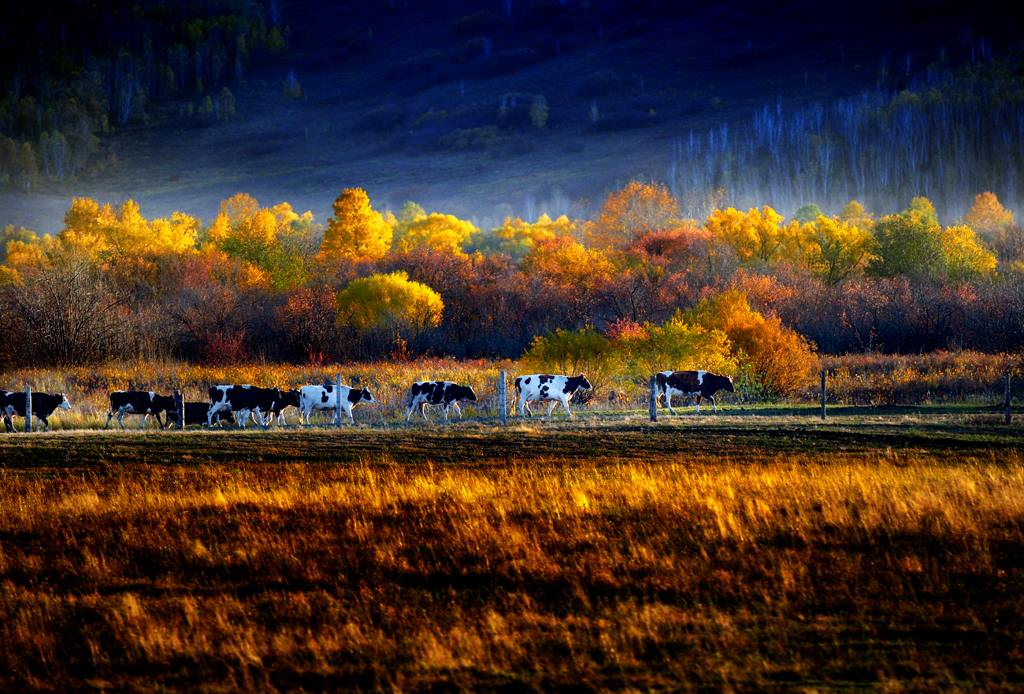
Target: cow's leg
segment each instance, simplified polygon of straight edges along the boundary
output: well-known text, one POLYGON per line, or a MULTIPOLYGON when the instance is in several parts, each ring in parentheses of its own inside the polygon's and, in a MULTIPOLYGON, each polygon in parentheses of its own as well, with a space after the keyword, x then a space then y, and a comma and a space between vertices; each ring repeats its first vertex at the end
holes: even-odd
POLYGON ((717 414, 717 404, 715 396, 712 395, 707 397, 710 399, 712 403, 713 407, 713 412, 717 414))
POLYGON ((561 402, 564 407, 569 418, 575 418, 569 407, 569 399, 570 398, 566 397, 561 400, 561 402))
POLYGON ((244 430, 247 428, 247 424, 252 415, 251 410, 247 409, 238 410, 236 419, 240 428, 244 430))
POLYGON ((520 416, 524 418, 527 416, 526 411, 527 406, 527 402, 525 398, 520 398, 519 405, 520 416))
POLYGON ((672 402, 671 398, 672 394, 671 390, 666 389, 665 394, 665 399, 666 405, 671 415, 675 415, 676 414, 672 406, 672 402))
POLYGON ((350 424, 354 425, 353 409, 351 404, 346 404, 345 408, 344 408, 347 415, 350 420, 350 424))
POLYGON ((546 416, 549 420, 551 417, 554 409, 557 405, 559 401, 552 400, 549 405, 546 416))
POLYGON ((450 409, 450 405, 449 404, 445 404, 443 405, 444 417, 444 421, 447 423, 449 420, 450 409))
POLYGON ((696 414, 700 414, 700 409, 702 398, 702 396, 698 394, 697 396, 696 403, 696 414))
POLYGON ((429 422, 429 418, 427 414, 428 406, 428 401, 423 401, 420 405, 420 412, 425 422, 429 422))
POLYGON ((48 432, 49 428, 48 417, 40 416, 41 415, 36 415, 39 420, 44 424, 44 432, 48 432))
POLYGON ((111 411, 108 411, 108 415, 105 423, 103 428, 108 429, 111 420, 114 416, 114 414, 113 410, 109 410, 111 411))
POLYGON ((458 402, 452 402, 452 406, 455 410, 461 420, 463 418, 463 414, 460 406, 458 402))
POLYGON ((220 403, 212 404, 208 410, 207 423, 208 427, 212 427, 213 423, 213 416, 219 412, 221 408, 220 403))

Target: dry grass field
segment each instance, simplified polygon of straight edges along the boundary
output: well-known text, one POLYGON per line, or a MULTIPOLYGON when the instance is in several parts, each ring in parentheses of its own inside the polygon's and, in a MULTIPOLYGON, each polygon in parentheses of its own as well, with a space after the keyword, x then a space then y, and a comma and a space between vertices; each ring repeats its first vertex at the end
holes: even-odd
POLYGON ((256 432, 135 433, 67 432, 0 439, 0 689, 297 689, 702 688, 725 689, 806 688, 961 689, 1021 687, 1024 602, 1024 428, 1000 426, 990 414, 916 414, 887 418, 844 415, 825 425, 796 416, 685 418, 650 425, 636 419, 491 427, 470 423, 447 427, 256 432))

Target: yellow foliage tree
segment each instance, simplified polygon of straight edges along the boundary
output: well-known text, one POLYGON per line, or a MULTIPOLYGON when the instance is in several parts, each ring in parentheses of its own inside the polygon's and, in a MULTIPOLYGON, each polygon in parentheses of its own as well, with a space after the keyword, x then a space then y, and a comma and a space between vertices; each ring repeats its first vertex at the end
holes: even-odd
POLYGON ((604 251, 587 248, 582 244, 568 237, 558 237, 536 245, 524 259, 523 266, 526 271, 538 274, 556 286, 567 288, 591 289, 607 281, 612 275, 615 269, 613 264, 604 251))
POLYGON ((733 353, 740 362, 746 364, 757 383, 773 395, 790 396, 797 394, 810 383, 812 375, 818 364, 818 359, 811 344, 799 334, 783 325, 777 316, 765 316, 751 308, 745 294, 737 290, 729 290, 716 296, 708 298, 682 317, 686 322, 701 326, 707 330, 720 330, 727 335, 733 347, 733 353))
POLYGON ((632 181, 623 188, 608 195, 595 222, 588 230, 588 236, 591 243, 599 248, 618 247, 623 248, 631 245, 637 238, 653 232, 669 229, 678 222, 680 213, 678 203, 664 184, 632 181))
POLYGON ((782 228, 783 217, 768 205, 759 210, 755 208, 744 213, 734 208, 716 209, 709 216, 704 225, 717 241, 733 249, 741 262, 756 262, 769 263, 784 255, 787 243, 791 246, 802 229, 798 222, 782 228))
POLYGON ((349 188, 342 191, 333 204, 334 215, 330 218, 320 249, 319 258, 325 262, 344 260, 358 262, 379 260, 385 256, 391 246, 393 230, 381 214, 372 208, 368 194, 362 188, 349 188))
POLYGON ((376 274, 353 281, 337 295, 337 321, 339 325, 361 331, 386 331, 396 338, 402 335, 416 335, 430 328, 439 326, 443 315, 444 305, 440 294, 428 285, 411 280, 405 271, 383 274, 376 274))
POLYGON ((852 200, 843 207, 838 216, 839 220, 845 222, 863 230, 870 231, 874 223, 874 219, 866 210, 863 204, 856 200, 852 200))
POLYGON ((1014 214, 1002 205, 995 194, 991 192, 983 192, 976 196, 970 209, 964 218, 964 222, 978 232, 984 234, 998 234, 1014 224, 1014 214))
POLYGON ((870 232, 851 223, 832 217, 820 216, 811 224, 811 232, 804 256, 808 267, 821 279, 829 285, 835 285, 853 273, 863 269, 870 258, 874 242, 874 238, 870 232))
POLYGON ((488 238, 480 247, 490 251, 502 253, 518 259, 526 255, 538 244, 542 244, 559 237, 574 238, 578 233, 578 225, 564 214, 552 220, 547 214, 541 214, 533 224, 518 217, 506 217, 501 226, 494 228, 488 238))
POLYGON ((990 274, 996 269, 997 261, 995 255, 980 243, 973 229, 966 225, 958 225, 945 228, 941 235, 941 246, 945 260, 946 272, 947 277, 952 280, 962 280, 990 274))
POLYGON ((428 215, 418 217, 408 222, 399 222, 395 229, 394 250, 399 253, 407 253, 420 249, 426 249, 443 252, 458 256, 464 256, 463 246, 480 230, 470 222, 448 214, 432 213, 428 215))

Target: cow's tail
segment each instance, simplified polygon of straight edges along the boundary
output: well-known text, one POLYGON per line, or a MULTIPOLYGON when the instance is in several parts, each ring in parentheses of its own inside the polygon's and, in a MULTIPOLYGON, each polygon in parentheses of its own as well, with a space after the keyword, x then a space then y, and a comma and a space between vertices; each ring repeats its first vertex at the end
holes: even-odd
POLYGON ((656 400, 659 401, 664 398, 667 388, 667 378, 664 373, 659 372, 655 375, 656 389, 656 400))
POLYGON ((518 377, 514 379, 512 398, 509 403, 509 408, 514 414, 517 400, 522 396, 522 377, 518 377))

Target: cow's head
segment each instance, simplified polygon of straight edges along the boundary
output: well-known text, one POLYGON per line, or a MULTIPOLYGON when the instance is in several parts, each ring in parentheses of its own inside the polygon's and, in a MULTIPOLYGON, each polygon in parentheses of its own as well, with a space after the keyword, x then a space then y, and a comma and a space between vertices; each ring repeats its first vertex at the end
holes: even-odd
POLYGON ((735 392, 734 384, 732 376, 725 376, 725 382, 723 385, 723 389, 729 392, 735 392))
POLYGON ((567 384, 569 387, 569 392, 575 392, 579 390, 592 390, 592 385, 583 374, 567 378, 567 384))
POLYGON ((357 403, 361 401, 370 402, 370 403, 374 402, 374 398, 368 389, 364 388, 358 390, 354 389, 350 390, 349 398, 353 403, 357 403))
POLYGON ((65 410, 71 410, 71 405, 69 401, 64 393, 60 393, 61 402, 58 407, 65 410))
POLYGON ((282 405, 289 406, 299 407, 300 394, 300 390, 288 390, 283 393, 282 400, 282 405))
POLYGON ((477 401, 477 397, 473 388, 469 386, 464 386, 464 392, 466 400, 470 401, 475 402, 477 401))

